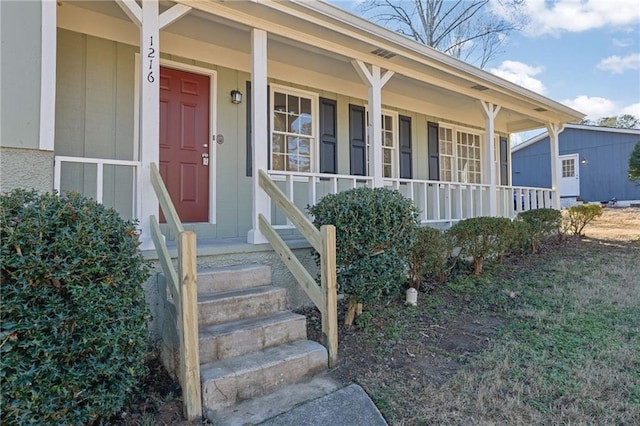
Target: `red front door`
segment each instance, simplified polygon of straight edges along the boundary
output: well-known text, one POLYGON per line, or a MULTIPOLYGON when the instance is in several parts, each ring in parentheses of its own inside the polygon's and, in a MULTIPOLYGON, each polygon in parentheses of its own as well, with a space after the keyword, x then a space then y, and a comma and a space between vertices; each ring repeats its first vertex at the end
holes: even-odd
POLYGON ((210 77, 169 68, 160 67, 160 173, 166 185, 172 201, 182 222, 208 222, 209 218, 209 117, 210 77))

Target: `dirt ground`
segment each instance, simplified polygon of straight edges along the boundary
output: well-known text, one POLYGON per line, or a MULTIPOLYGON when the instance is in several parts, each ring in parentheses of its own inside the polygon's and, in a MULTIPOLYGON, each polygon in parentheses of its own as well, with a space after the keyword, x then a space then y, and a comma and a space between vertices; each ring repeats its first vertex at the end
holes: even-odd
MULTIPOLYGON (((492 337, 508 320, 498 314, 464 308, 465 301, 451 294, 444 286, 426 282, 419 296, 420 303, 430 303, 429 300, 438 300, 438 306, 417 309, 405 307, 402 299, 392 300, 380 306, 365 307, 365 314, 354 326, 347 328, 343 325, 345 310, 343 304, 339 304, 339 364, 328 372, 331 376, 345 385, 375 374, 377 386, 385 387, 385 383, 401 381, 420 386, 444 384, 480 352, 490 344, 492 337), (416 332, 405 333, 408 326, 416 332)), ((131 425, 161 425, 182 426, 190 424, 182 419, 182 408, 177 384, 171 380, 155 358, 149 357, 150 374, 141 384, 140 392, 120 415, 113 419, 110 424, 131 425)), ((640 240, 640 208, 607 208, 602 217, 585 229, 588 238, 602 239, 640 240)), ((320 313, 314 307, 296 311, 307 316, 308 339, 321 341, 320 313)), ((383 401, 375 401, 384 412, 383 401)))

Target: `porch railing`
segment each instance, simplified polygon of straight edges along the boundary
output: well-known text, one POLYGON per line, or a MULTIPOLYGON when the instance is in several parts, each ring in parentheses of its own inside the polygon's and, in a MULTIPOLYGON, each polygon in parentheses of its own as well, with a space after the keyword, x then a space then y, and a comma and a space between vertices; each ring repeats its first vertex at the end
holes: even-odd
POLYGON ((151 182, 168 225, 174 234, 178 236, 178 271, 176 272, 157 219, 154 215, 151 215, 151 235, 176 308, 179 343, 179 353, 180 365, 179 380, 183 395, 183 409, 185 417, 190 421, 202 417, 202 403, 201 396, 198 327, 196 243, 196 234, 191 231, 185 231, 173 204, 155 163, 151 163, 151 182))
POLYGON ((542 208, 559 208, 560 206, 553 206, 553 198, 554 190, 546 188, 505 186, 497 186, 498 197, 498 214, 507 217, 514 217, 520 212, 542 208))
POLYGON ((114 166, 127 167, 132 169, 132 190, 131 194, 132 198, 132 211, 128 212, 118 211, 124 216, 131 215, 130 218, 136 218, 140 208, 140 199, 136 190, 139 179, 139 172, 141 167, 141 163, 137 161, 107 159, 97 158, 66 156, 55 156, 54 161, 54 189, 59 192, 62 190, 62 165, 65 163, 73 163, 85 165, 95 165, 96 171, 95 202, 103 203, 104 193, 104 176, 105 166, 114 166))
MULTIPOLYGON (((420 212, 420 221, 424 224, 441 224, 450 225, 461 220, 474 217, 491 215, 490 197, 491 185, 414 179, 384 178, 385 187, 396 189, 413 202, 420 212)), ((322 196, 362 186, 373 186, 373 177, 278 171, 268 171, 269 175, 289 200, 301 209, 308 205, 315 205, 322 196)), ((552 205, 553 190, 548 188, 497 186, 497 202, 496 211, 499 216, 513 218, 519 212, 540 208, 560 207, 552 205)), ((274 229, 293 228, 291 221, 272 221, 274 229)))
MULTIPOLYGON (((323 344, 328 350, 328 363, 330 367, 336 364, 338 351, 337 315, 336 260, 335 253, 336 237, 334 225, 324 225, 318 230, 300 210, 290 201, 288 197, 270 178, 263 170, 259 170, 259 185, 281 209, 289 220, 307 240, 320 255, 321 286, 319 287, 314 279, 278 234, 272 225, 265 218, 261 213, 259 217, 259 228, 309 297, 321 313, 323 344)), ((315 176, 307 176, 314 182, 315 176)))
POLYGON ((395 179, 385 179, 385 186, 398 190, 406 197, 411 199, 420 212, 420 221, 424 224, 433 224, 442 223, 450 225, 457 221, 478 216, 486 216, 490 214, 489 198, 488 197, 490 186, 482 184, 448 182, 428 180, 406 179, 393 178, 395 179))

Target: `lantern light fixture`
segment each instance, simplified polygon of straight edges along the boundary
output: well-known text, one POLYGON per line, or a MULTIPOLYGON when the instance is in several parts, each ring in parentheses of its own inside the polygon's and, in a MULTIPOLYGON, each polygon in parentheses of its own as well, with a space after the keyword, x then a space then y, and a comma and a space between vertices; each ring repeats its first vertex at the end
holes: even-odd
POLYGON ((239 90, 235 89, 233 90, 232 90, 230 94, 231 96, 231 102, 234 104, 241 104, 243 95, 239 90))

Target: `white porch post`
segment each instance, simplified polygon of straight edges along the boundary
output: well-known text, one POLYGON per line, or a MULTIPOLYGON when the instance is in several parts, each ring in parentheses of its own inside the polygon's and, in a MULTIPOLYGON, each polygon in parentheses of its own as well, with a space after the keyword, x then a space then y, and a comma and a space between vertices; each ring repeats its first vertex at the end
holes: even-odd
POLYGON ((551 186, 553 190, 552 203, 553 208, 560 209, 560 198, 559 177, 561 173, 559 161, 559 152, 558 135, 564 130, 564 126, 556 123, 547 123, 546 127, 548 131, 550 141, 551 181, 551 186))
POLYGON ((481 110, 485 119, 485 125, 483 173, 483 183, 490 185, 489 192, 489 216, 494 217, 498 215, 498 205, 496 171, 494 166, 495 152, 495 145, 494 141, 495 135, 495 119, 502 107, 484 101, 480 101, 481 106, 481 110))
POLYGON ((143 1, 141 7, 133 0, 116 0, 126 14, 140 29, 140 85, 140 134, 139 157, 142 164, 137 176, 139 205, 140 209, 137 214, 141 231, 140 237, 142 250, 147 250, 155 248, 151 236, 150 215, 158 216, 158 201, 151 183, 150 163, 159 161, 159 31, 158 0, 143 1))
POLYGON ((269 141, 268 126, 267 59, 267 31, 253 28, 252 33, 252 80, 251 84, 252 94, 251 126, 252 132, 252 166, 253 170, 252 185, 252 216, 253 228, 248 232, 247 239, 248 243, 254 244, 267 243, 268 241, 259 229, 258 215, 262 214, 269 222, 271 209, 269 196, 259 187, 259 170, 268 170, 268 145, 269 141))
POLYGON ((368 131, 369 143, 369 151, 368 155, 369 163, 369 173, 373 178, 373 187, 384 187, 382 160, 382 120, 381 89, 395 73, 388 70, 382 76, 380 67, 375 65, 371 65, 371 69, 361 61, 357 60, 351 62, 361 78, 368 85, 369 119, 368 131))
POLYGON ((134 0, 116 0, 125 13, 140 29, 140 136, 139 157, 142 164, 137 176, 140 211, 137 212, 141 232, 141 250, 154 249, 150 231, 150 215, 158 216, 158 200, 151 182, 151 163, 159 163, 159 66, 160 60, 159 33, 160 29, 175 21, 191 10, 188 6, 176 5, 159 15, 158 0, 143 0, 140 7, 134 0))

